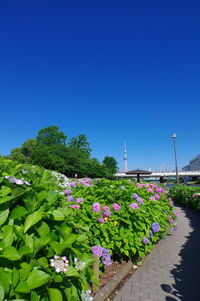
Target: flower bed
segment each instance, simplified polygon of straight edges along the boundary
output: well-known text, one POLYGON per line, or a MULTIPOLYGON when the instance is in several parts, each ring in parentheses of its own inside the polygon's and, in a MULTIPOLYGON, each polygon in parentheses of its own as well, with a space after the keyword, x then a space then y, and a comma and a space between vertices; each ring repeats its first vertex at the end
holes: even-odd
POLYGON ((176 185, 171 188, 169 192, 169 197, 175 202, 179 204, 181 204, 187 207, 195 209, 200 210, 200 187, 194 187, 182 185, 176 185))
POLYGON ((65 176, 50 172, 38 167, 20 164, 0 158, 0 300, 60 301, 92 300, 91 293, 91 287, 98 286, 98 269, 101 275, 105 266, 109 266, 113 260, 120 261, 135 257, 143 257, 150 252, 154 244, 165 235, 169 225, 174 225, 176 218, 172 202, 168 200, 165 191, 155 185, 143 184, 135 184, 128 181, 109 181, 104 179, 94 181, 87 179, 69 183, 65 176))

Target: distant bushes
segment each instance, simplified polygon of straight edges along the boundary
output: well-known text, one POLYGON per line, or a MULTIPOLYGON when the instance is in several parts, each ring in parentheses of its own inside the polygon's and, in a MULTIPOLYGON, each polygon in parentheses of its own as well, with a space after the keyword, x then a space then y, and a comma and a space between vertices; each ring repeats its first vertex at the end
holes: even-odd
POLYGON ((169 195, 175 203, 181 204, 187 207, 192 208, 199 210, 200 210, 200 187, 193 187, 182 185, 177 185, 173 187, 172 187, 169 192, 169 195))

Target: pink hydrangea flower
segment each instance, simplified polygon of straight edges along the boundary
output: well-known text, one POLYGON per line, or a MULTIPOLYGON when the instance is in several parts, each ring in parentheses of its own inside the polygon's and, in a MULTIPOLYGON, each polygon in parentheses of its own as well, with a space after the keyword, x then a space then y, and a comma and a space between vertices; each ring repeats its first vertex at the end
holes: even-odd
POLYGON ((104 221, 104 219, 103 218, 99 218, 98 221, 99 223, 103 223, 104 221))
POLYGON ((157 200, 161 198, 160 197, 159 194, 154 194, 154 198, 157 200))
POLYGON ((158 201, 154 198, 156 197, 149 197, 149 199, 153 201, 158 201))
POLYGON ((153 193, 153 189, 152 188, 148 188, 147 191, 151 193, 153 193))
POLYGON ((80 209, 80 205, 70 205, 71 208, 76 209, 80 209))
POLYGON ((98 213, 101 209, 101 207, 99 203, 95 202, 92 206, 92 210, 96 213, 98 213))
POLYGON ((71 194, 71 190, 70 189, 66 189, 65 192, 68 196, 69 195, 71 194))
POLYGON ((114 202, 113 206, 112 206, 115 211, 119 211, 121 208, 119 204, 115 203, 114 202))

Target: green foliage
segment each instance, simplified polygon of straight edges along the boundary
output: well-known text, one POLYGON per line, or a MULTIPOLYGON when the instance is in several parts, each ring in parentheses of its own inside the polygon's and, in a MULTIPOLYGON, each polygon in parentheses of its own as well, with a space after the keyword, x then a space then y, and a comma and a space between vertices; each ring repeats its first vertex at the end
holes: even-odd
POLYGON ((37 143, 39 144, 51 146, 49 145, 66 145, 66 141, 65 143, 67 137, 65 136, 63 132, 60 132, 58 127, 56 126, 50 126, 45 128, 44 128, 39 131, 37 136, 36 139, 37 143))
POLYGON ((117 169, 117 162, 114 157, 112 157, 106 156, 103 161, 103 165, 106 167, 108 175, 109 178, 113 176, 117 171, 118 167, 117 169))
POLYGON ((72 149, 78 150, 88 158, 89 158, 91 151, 90 145, 88 141, 87 142, 87 137, 83 134, 81 134, 76 137, 71 138, 71 139, 68 145, 72 149))
POLYGON ((171 188, 169 192, 169 197, 176 203, 178 203, 190 208, 194 208, 195 209, 200 210, 200 187, 194 187, 182 185, 176 185, 171 188))
POLYGON ((65 203, 65 196, 60 194, 63 184, 57 182, 57 178, 49 171, 46 171, 41 168, 28 165, 19 164, 16 162, 0 158, 0 300, 48 301, 55 300, 62 301, 70 300, 75 291, 76 300, 80 300, 81 292, 89 287, 92 280, 92 270, 91 265, 93 261, 90 248, 88 235, 84 229, 72 226, 73 216, 70 208, 66 208, 65 203), (66 272, 56 273, 55 268, 50 266, 50 260, 55 254, 59 256, 66 256, 69 261, 69 265, 66 272), (76 269, 74 259, 75 257, 87 263, 83 270, 76 269))

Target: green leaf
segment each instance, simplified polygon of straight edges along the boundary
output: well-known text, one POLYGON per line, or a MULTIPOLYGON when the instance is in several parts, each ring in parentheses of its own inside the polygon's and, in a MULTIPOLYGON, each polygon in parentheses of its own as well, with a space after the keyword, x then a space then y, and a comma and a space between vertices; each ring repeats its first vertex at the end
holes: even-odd
POLYGON ((11 188, 7 187, 8 186, 3 185, 0 191, 0 195, 5 196, 6 196, 12 191, 11 188))
POLYGON ((50 276, 46 273, 40 270, 33 270, 29 275, 26 281, 27 281, 27 283, 30 288, 30 289, 34 289, 39 287, 45 284, 49 281, 50 276))
POLYGON ((0 226, 4 224, 8 217, 9 213, 9 209, 7 209, 1 212, 0 213, 0 226))
POLYGON ((3 229, 3 242, 5 247, 10 246, 11 246, 14 239, 13 230, 13 226, 11 225, 6 225, 8 226, 4 226, 3 229))
POLYGON ((40 257, 37 261, 37 262, 41 267, 46 268, 50 265, 49 264, 48 261, 46 257, 40 257))
POLYGON ((25 216, 25 214, 26 216, 28 212, 25 207, 19 206, 15 208, 14 208, 11 214, 10 218, 13 219, 17 219, 25 216))
POLYGON ((0 301, 4 301, 4 294, 5 296, 4 290, 1 284, 0 285, 0 301))
POLYGON ((20 276, 19 272, 14 268, 12 272, 12 284, 14 288, 16 287, 19 282, 20 276))
POLYGON ((12 197, 15 198, 16 198, 24 194, 25 194, 26 190, 25 190, 21 188, 17 188, 19 187, 15 188, 14 188, 12 192, 12 197))
POLYGON ((10 278, 8 274, 8 273, 1 271, 0 274, 0 282, 6 294, 9 294, 10 288, 10 281, 9 283, 10 278))
POLYGON ((18 293, 26 294, 30 292, 30 289, 26 281, 22 281, 22 283, 21 281, 17 287, 16 287, 15 291, 18 293))
POLYGON ((59 195, 57 192, 49 191, 48 193, 48 197, 47 198, 48 204, 49 206, 53 205, 56 201, 58 199, 59 195))
POLYGON ((39 301, 39 299, 40 299, 38 295, 35 291, 31 291, 31 296, 30 301, 39 301))
POLYGON ((37 226, 36 225, 36 229, 37 231, 40 236, 40 237, 48 235, 50 231, 49 226, 47 225, 48 224, 42 221, 42 223, 37 226))
POLYGON ((5 248, 2 254, 1 256, 0 254, 0 258, 1 257, 8 259, 12 261, 15 261, 20 259, 20 257, 16 249, 17 248, 11 247, 13 246, 9 246, 5 248))
POLYGON ((24 224, 24 232, 25 234, 28 230, 29 229, 38 222, 42 219, 42 216, 44 214, 40 211, 35 211, 34 213, 27 216, 24 224))
POLYGON ((26 255, 30 253, 31 253, 31 249, 26 245, 25 245, 21 247, 18 251, 20 257, 24 256, 22 255, 26 255))
POLYGON ((64 220, 65 219, 63 213, 59 210, 54 210, 52 214, 53 214, 54 218, 54 220, 59 221, 64 220))
POLYGON ((66 270, 65 275, 67 275, 69 277, 75 276, 79 276, 79 274, 77 270, 73 267, 72 266, 68 266, 67 268, 67 272, 66 270))
POLYGON ((49 288, 48 290, 49 298, 50 296, 50 301, 56 301, 54 300, 58 301, 62 301, 63 300, 61 292, 57 289, 53 288, 49 288))

